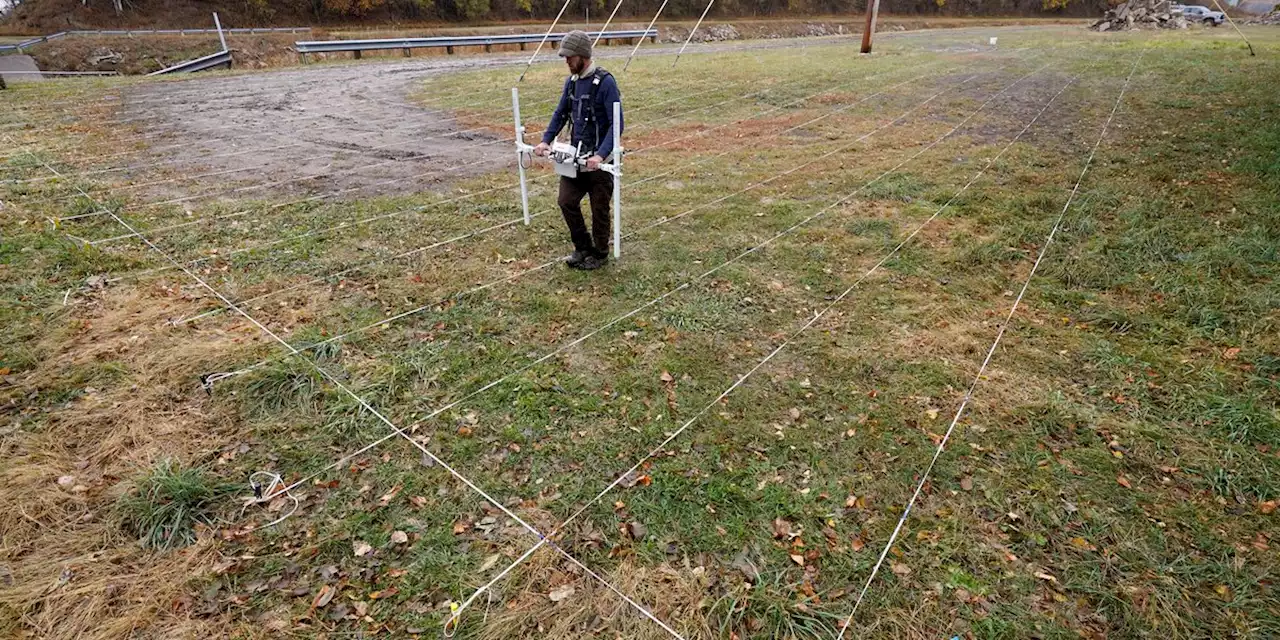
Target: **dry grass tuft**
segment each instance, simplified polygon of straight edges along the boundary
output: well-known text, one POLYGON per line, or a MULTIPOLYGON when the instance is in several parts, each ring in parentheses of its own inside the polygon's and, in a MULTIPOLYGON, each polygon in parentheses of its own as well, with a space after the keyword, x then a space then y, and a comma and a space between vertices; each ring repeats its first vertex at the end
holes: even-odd
POLYGON ((0 630, 46 638, 118 638, 149 628, 189 624, 175 604, 181 601, 190 578, 209 568, 218 559, 213 542, 205 540, 179 552, 147 553, 122 530, 114 506, 135 478, 164 458, 201 462, 236 437, 228 414, 211 406, 199 389, 197 377, 242 348, 243 337, 165 329, 165 321, 190 309, 190 302, 162 288, 149 290, 111 291, 86 302, 39 346, 40 362, 11 393, 15 401, 62 394, 70 398, 43 413, 32 409, 19 414, 26 425, 11 433, 3 443, 7 463, 0 467, 0 501, 15 508, 0 510, 0 527, 5 533, 0 549, 0 630))
MULTIPOLYGON (((601 634, 637 640, 667 638, 671 636, 601 583, 566 561, 553 550, 543 549, 522 566, 522 573, 505 590, 509 595, 503 603, 492 602, 476 637, 482 640, 496 640, 517 637, 537 637, 549 640, 574 639, 601 634), (552 601, 553 593, 558 599, 572 588, 572 592, 557 601, 552 601)), ((708 616, 712 578, 703 568, 677 567, 664 563, 654 566, 642 566, 628 558, 611 572, 602 577, 687 638, 714 638, 708 616)))

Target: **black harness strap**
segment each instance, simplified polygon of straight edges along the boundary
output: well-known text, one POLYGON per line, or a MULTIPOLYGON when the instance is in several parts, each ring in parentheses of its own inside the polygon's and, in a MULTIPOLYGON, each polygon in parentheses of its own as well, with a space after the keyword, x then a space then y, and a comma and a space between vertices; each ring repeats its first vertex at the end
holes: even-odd
POLYGON ((601 143, 599 139, 600 135, 598 123, 595 112, 597 91, 603 79, 611 75, 608 71, 600 67, 596 67, 592 75, 592 81, 586 101, 588 109, 583 113, 583 100, 576 95, 574 77, 570 76, 566 81, 564 92, 569 98, 572 104, 569 124, 571 140, 574 134, 574 121, 573 114, 582 112, 584 123, 591 123, 594 134, 594 142, 597 146, 601 143))

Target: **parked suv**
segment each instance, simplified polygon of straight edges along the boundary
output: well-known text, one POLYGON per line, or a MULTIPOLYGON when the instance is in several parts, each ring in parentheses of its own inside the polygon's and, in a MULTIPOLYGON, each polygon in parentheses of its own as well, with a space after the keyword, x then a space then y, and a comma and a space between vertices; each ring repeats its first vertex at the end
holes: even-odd
POLYGON ((1202 22, 1208 25, 1217 26, 1221 25, 1225 20, 1225 15, 1221 12, 1217 11, 1213 11, 1204 6, 1192 5, 1176 5, 1172 8, 1176 11, 1180 10, 1184 18, 1190 22, 1202 22))

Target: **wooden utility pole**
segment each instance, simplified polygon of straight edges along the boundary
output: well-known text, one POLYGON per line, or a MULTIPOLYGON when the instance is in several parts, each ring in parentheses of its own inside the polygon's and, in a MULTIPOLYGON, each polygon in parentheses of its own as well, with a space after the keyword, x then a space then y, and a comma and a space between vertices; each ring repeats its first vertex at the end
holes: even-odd
POLYGON ((861 48, 861 53, 866 54, 870 53, 872 49, 872 38, 875 26, 878 10, 879 0, 867 0, 867 5, 866 24, 864 30, 861 48))

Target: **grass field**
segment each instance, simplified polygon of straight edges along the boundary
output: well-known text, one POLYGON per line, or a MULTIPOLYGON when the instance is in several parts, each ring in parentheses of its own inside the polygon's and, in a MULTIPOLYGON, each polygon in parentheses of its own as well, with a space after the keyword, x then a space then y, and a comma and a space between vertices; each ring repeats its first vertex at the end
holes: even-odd
MULTIPOLYGON (((0 381, 6 419, 0 427, 0 632, 37 637, 438 636, 447 620, 458 638, 836 638, 906 638, 1264 638, 1280 636, 1276 513, 1280 480, 1280 30, 1251 28, 1255 58, 1226 30, 1103 36, 1076 29, 1046 28, 887 39, 867 58, 849 41, 770 49, 641 58, 618 75, 627 109, 622 258, 598 273, 571 272, 557 263, 569 251, 549 168, 532 170, 532 226, 522 226, 514 162, 413 193, 283 205, 271 191, 153 206, 179 190, 128 187, 183 175, 180 167, 82 175, 119 164, 101 155, 148 145, 146 126, 104 127, 136 79, 21 85, 1 93, 0 381), (252 497, 254 472, 278 473, 293 488, 252 497), (923 487, 874 580, 868 580, 920 481, 923 487), (988 365, 978 374, 1015 301, 1021 301, 988 365), (146 237, 83 246, 134 229, 146 237)), ((409 100, 510 137, 510 92, 516 69, 426 75, 409 100)), ((527 128, 541 131, 564 74, 551 64, 535 67, 520 86, 527 128)))

